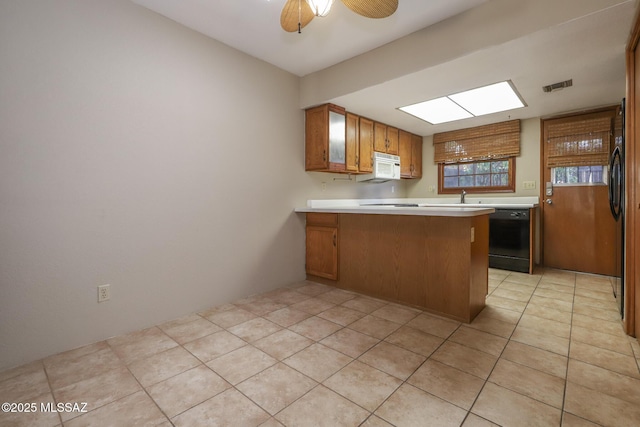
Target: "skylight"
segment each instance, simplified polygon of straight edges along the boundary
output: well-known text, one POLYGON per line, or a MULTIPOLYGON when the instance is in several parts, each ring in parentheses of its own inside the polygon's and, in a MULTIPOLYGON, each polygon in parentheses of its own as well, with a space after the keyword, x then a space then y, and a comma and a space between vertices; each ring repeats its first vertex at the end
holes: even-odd
POLYGON ((526 106, 510 81, 504 81, 490 85, 411 105, 399 109, 433 124, 437 124, 519 108, 526 106))

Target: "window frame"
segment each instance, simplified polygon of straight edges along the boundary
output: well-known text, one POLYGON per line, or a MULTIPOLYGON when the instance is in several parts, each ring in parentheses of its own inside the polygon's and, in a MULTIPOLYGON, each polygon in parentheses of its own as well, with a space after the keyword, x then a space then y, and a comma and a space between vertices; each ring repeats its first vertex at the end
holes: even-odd
POLYGON ((508 185, 506 186, 467 187, 445 188, 444 185, 444 163, 438 163, 438 194, 459 194, 463 189, 468 194, 495 193, 511 193, 515 192, 515 178, 516 174, 515 172, 516 164, 515 157, 509 157, 504 159, 493 159, 479 160, 471 162, 456 162, 450 164, 456 164, 481 163, 495 161, 508 160, 509 164, 508 179, 508 185))

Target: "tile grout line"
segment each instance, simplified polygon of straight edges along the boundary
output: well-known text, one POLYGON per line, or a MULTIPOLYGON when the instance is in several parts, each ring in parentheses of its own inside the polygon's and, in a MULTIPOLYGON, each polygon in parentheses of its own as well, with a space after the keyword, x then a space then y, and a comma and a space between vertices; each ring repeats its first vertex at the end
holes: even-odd
MULTIPOLYGON (((532 298, 533 294, 537 288, 537 284, 527 302, 527 304, 521 313, 512 331, 507 339, 507 342, 498 356, 482 386, 471 404, 463 421, 461 425, 469 418, 469 414, 475 415, 483 419, 487 419, 472 412, 472 410, 489 380, 496 366, 503 354, 517 328, 518 325, 531 298, 532 298)), ((508 278, 510 274, 505 277, 495 289, 490 293, 492 294, 508 278)), ((493 421, 489 420, 488 421, 493 423, 493 421)))
MULTIPOLYGON (((49 372, 48 372, 44 363, 44 359, 41 359, 39 362, 45 374, 46 380, 47 378, 47 383, 54 403, 57 404, 58 402, 54 393, 54 391, 53 386, 52 386, 50 377, 49 372)), ((57 412, 58 419, 60 423, 60 425, 64 425, 63 424, 62 418, 60 412, 57 412)))
POLYGON ((566 370, 563 391, 561 411, 560 425, 562 425, 566 414, 565 407, 567 396, 567 387, 569 380, 569 366, 571 350, 571 346, 572 340, 571 340, 573 329, 573 322, 575 303, 576 290, 577 280, 577 275, 574 275, 573 291, 572 300, 571 320, 569 332, 569 344, 567 350, 567 355, 566 370))
MULTIPOLYGON (((477 401, 482 391, 485 387, 497 365, 498 361, 501 360, 503 354, 517 328, 525 313, 527 308, 528 308, 532 298, 537 290, 538 290, 542 279, 544 276, 544 272, 538 280, 529 298, 516 323, 508 338, 507 337, 507 342, 498 356, 497 355, 496 361, 493 365, 476 397, 468 410, 463 421, 467 419, 471 410, 477 401)), ((413 387, 417 387, 409 383, 408 381, 415 373, 419 369, 442 347, 444 343, 450 341, 451 337, 458 331, 463 327, 463 323, 459 323, 455 329, 445 338, 443 340, 419 366, 401 382, 399 386, 372 411, 370 411, 363 407, 363 409, 369 413, 363 422, 371 418, 375 413, 398 389, 404 385, 409 385, 413 387)), ((577 287, 577 276, 574 276, 574 281, 572 297, 572 301, 571 320, 569 332, 569 343, 568 348, 566 370, 567 368, 567 375, 565 375, 563 395, 562 405, 561 410, 561 423, 564 418, 565 410, 564 410, 567 391, 568 375, 568 366, 571 359, 569 355, 571 350, 572 341, 571 339, 573 332, 573 321, 575 312, 575 301, 578 294, 576 293, 577 287)), ((328 377, 330 378, 334 375, 353 363, 354 361, 358 360, 364 354, 369 351, 376 346, 383 342, 395 345, 385 340, 401 327, 411 327, 407 325, 409 322, 422 314, 432 315, 433 314, 423 311, 421 311, 411 319, 399 325, 401 326, 388 334, 382 339, 375 337, 379 342, 366 350, 358 356, 354 358, 348 355, 352 360, 347 364, 328 377)), ((207 336, 212 335, 217 332, 225 331, 237 337, 238 336, 234 334, 224 327, 221 327, 221 331, 211 332, 213 333, 196 338, 195 339, 182 344, 178 342, 166 333, 159 325, 155 326, 165 335, 169 337, 172 341, 176 342, 176 345, 180 347, 198 360, 198 366, 204 365, 210 370, 219 376, 212 368, 206 365, 207 362, 205 362, 200 359, 194 354, 184 347, 184 344, 203 338, 207 336)), ((127 369, 130 375, 132 375, 136 381, 148 397, 153 401, 155 405, 169 422, 169 423, 174 424, 171 420, 158 405, 155 401, 149 394, 146 387, 143 387, 138 378, 134 375, 129 366, 122 357, 116 354, 120 360, 127 369)), ((256 373, 236 385, 230 383, 222 377, 221 378, 230 385, 230 387, 215 395, 205 399, 205 401, 217 396, 230 388, 234 389, 246 397, 253 402, 254 401, 236 388, 236 386, 248 380, 256 375, 258 375, 265 370, 280 363, 284 363, 285 361, 274 358, 277 362, 269 367, 268 367, 258 373, 256 373)), ((345 329, 351 329, 347 327, 352 323, 345 325, 339 325, 340 329, 317 341, 312 339, 310 344, 290 355, 286 357, 291 357, 306 349, 315 344, 321 344, 322 340, 336 333, 345 329)), ((315 380, 312 378, 310 379, 317 383, 312 388, 297 399, 284 407, 277 413, 279 413, 310 392, 315 389, 320 385, 331 390, 333 390, 323 384, 328 378, 321 382, 315 380)), ((46 375, 48 387, 55 402, 56 401, 55 396, 53 392, 53 388, 51 384, 51 379, 47 370, 44 364, 44 358, 39 361, 41 367, 46 375)), ((310 316, 313 317, 319 317, 320 314, 328 310, 333 308, 342 306, 346 301, 341 302, 343 303, 336 304, 332 302, 334 306, 321 312, 310 316)), ((101 406, 95 409, 101 408, 109 404, 117 402, 130 396, 138 392, 137 391, 125 396, 123 396, 118 399, 101 406)), ((418 387, 417 388, 434 397, 440 400, 442 400, 455 406, 460 408, 459 406, 452 403, 445 399, 439 397, 423 390, 418 387)), ((278 330, 259 339, 266 338, 282 330, 288 330, 290 331, 289 327, 284 327, 278 324, 282 329, 278 330)), ((255 346, 254 346, 252 342, 248 342, 239 336, 238 338, 245 342, 245 344, 254 348, 260 351, 263 351, 255 346)), ((494 288, 488 296, 492 295, 496 289, 498 289, 500 285, 502 285, 509 276, 508 274, 500 283, 499 285, 494 288)), ((258 404, 254 402, 257 406, 264 410, 270 417, 270 419, 275 419, 276 414, 272 415, 258 404)), ((637 362, 638 358, 634 348, 629 344, 631 347, 632 356, 637 362)), ((221 326, 204 317, 198 313, 195 313, 200 317, 198 318, 204 319, 213 324, 217 326, 221 326)), ((181 373, 178 373, 162 380, 158 382, 159 383, 165 381, 178 375, 181 373)), ((267 319, 264 316, 270 313, 270 312, 260 315, 256 315, 256 319, 257 318, 267 319)), ((360 405, 356 403, 336 392, 338 394, 343 397, 350 402, 362 408, 360 405)), ((359 361, 374 369, 384 372, 377 368, 366 363, 367 362, 359 361)), ((202 403, 202 401, 185 410, 180 413, 183 413, 202 403)), ((413 353, 418 354, 409 349, 405 349, 402 345, 397 347, 404 349, 413 353)), ((383 308, 392 304, 389 302, 385 301, 383 308)), ((307 375, 301 372, 296 369, 290 367, 306 377, 308 377, 307 375)), ((495 335, 493 333, 484 331, 480 329, 477 329, 478 331, 495 335)), ((311 296, 309 298, 315 298, 322 294, 311 296)), ((365 313, 365 315, 371 315, 377 318, 378 317, 369 313, 365 313)), ((111 345, 105 340, 112 351, 113 349, 111 345)), ((532 399, 550 406, 552 406, 547 404, 536 399, 532 399)), ((290 307, 294 304, 288 304, 284 307, 290 307)), ((344 355, 340 350, 332 349, 344 355)), ((196 368, 194 367, 188 369, 182 372, 187 372, 188 370, 196 368)), ((156 353, 160 354, 165 351, 169 351, 170 349, 156 353)), ((66 421, 68 422, 76 418, 75 417, 66 421)), ((328 319, 323 319, 334 323, 336 323, 328 319)), ((608 371, 612 371, 610 369, 602 367, 608 371)), ((576 415, 572 414, 571 415, 583 419, 576 415)), ((616 335, 601 332, 610 335, 614 336, 616 335)), ((6 379, 10 379, 19 374, 13 376, 6 379)), ((58 418, 61 420, 60 414, 58 414, 58 418)), ((530 344, 521 343, 528 346, 530 344)), ((150 387, 153 385, 158 384, 156 383, 149 386, 150 387)), ((434 316, 439 318, 441 316, 434 316)), ((382 319, 387 320, 389 319, 379 318, 382 319)), ((418 329, 418 331, 425 332, 418 329)), ((592 363, 584 362, 585 363, 591 364, 592 363)), ((600 320, 606 320, 605 318, 600 320)), ((598 367, 598 365, 592 365, 598 367)), ((361 333, 363 332, 355 331, 361 333)), ((458 370, 458 368, 453 368, 458 370)), ((222 355, 217 356, 221 357, 222 355)), ((217 357, 213 359, 212 360, 216 359, 217 357)), ((623 374, 619 374, 622 375, 627 375, 623 374)), ((369 336, 371 335, 365 334, 369 336)), ((139 360, 143 360, 143 358, 139 360)))

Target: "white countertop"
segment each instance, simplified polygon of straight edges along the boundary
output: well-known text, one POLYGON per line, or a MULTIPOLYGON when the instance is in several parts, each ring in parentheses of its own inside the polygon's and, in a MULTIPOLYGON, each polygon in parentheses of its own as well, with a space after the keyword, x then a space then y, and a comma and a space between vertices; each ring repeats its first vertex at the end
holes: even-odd
POLYGON ((494 212, 495 208, 458 208, 452 207, 448 208, 426 207, 405 207, 383 206, 355 206, 351 207, 299 208, 295 208, 295 212, 339 213, 360 214, 404 215, 431 216, 464 217, 486 215, 494 212))
POLYGON ((404 215, 466 217, 490 214, 494 212, 496 208, 517 208, 526 209, 538 206, 538 197, 469 198, 467 198, 465 204, 459 204, 459 198, 410 199, 355 199, 307 200, 307 207, 295 208, 296 212, 342 213, 363 214, 404 215), (417 204, 417 207, 389 206, 393 204, 417 204))

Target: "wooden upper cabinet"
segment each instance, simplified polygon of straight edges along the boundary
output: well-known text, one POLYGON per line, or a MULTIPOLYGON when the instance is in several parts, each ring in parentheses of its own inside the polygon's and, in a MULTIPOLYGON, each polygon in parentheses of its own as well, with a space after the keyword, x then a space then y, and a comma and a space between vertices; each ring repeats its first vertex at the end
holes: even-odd
POLYGON ((401 170, 401 178, 420 178, 422 175, 422 138, 418 136, 402 130, 399 130, 399 147, 401 170))
POLYGON ((373 172, 373 163, 372 163, 374 147, 374 122, 361 116, 359 122, 359 152, 360 150, 359 159, 359 171, 369 173, 373 172))
POLYGON ((359 172, 359 166, 360 150, 359 145, 360 138, 359 123, 359 117, 350 113, 346 113, 346 171, 351 172, 359 172))
POLYGON ((386 153, 387 147, 387 135, 386 137, 387 126, 381 123, 376 122, 374 125, 374 151, 386 153))
POLYGON ((374 129, 374 151, 397 155, 399 154, 399 132, 397 128, 391 127, 381 123, 375 122, 374 129))
POLYGON ((413 168, 411 174, 412 178, 422 178, 422 149, 423 139, 421 136, 412 134, 411 137, 412 145, 411 143, 412 157, 412 164, 413 168))
POLYGON ((305 170, 344 173, 373 173, 373 151, 401 156, 401 176, 407 178, 421 177, 421 138, 394 127, 370 120, 352 113, 347 113, 345 109, 333 104, 326 104, 310 108, 305 111, 305 170), (413 141, 413 137, 420 139, 420 144, 416 145, 413 141), (416 150, 420 151, 419 156, 411 154, 416 150), (415 156, 417 160, 411 160, 415 156))
POLYGON ((387 129, 387 139, 388 143, 387 148, 387 154, 399 155, 399 130, 396 128, 388 126, 387 129))
POLYGON ((412 164, 412 145, 411 134, 405 131, 401 130, 399 132, 399 150, 400 162, 401 170, 400 170, 402 178, 411 178, 412 164))
POLYGON ((331 104, 327 104, 307 109, 305 119, 305 171, 331 171, 340 172, 346 170, 346 146, 345 142, 346 132, 346 120, 344 108, 331 104))

